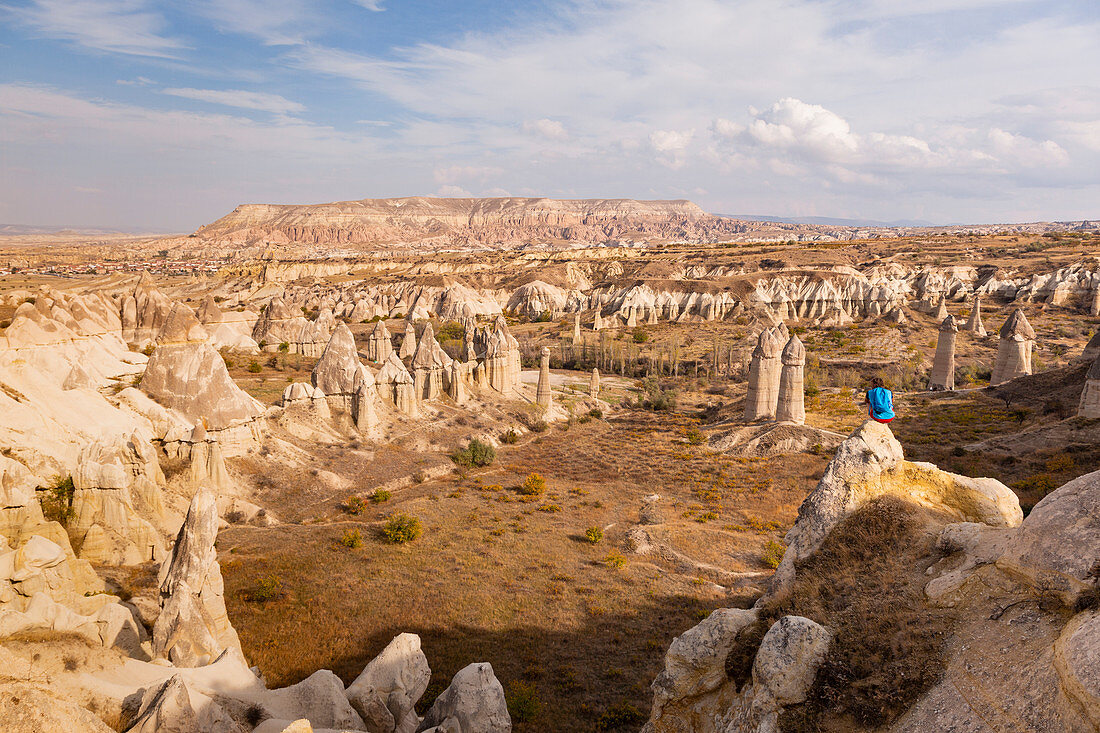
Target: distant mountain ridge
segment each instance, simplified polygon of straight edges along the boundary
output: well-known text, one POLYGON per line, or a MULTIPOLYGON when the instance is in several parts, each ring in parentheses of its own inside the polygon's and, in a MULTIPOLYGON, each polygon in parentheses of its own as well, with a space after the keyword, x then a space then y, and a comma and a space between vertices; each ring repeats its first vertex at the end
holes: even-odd
POLYGON ((731 218, 750 221, 816 225, 888 228, 911 227, 929 227, 938 226, 934 223, 926 220, 900 220, 888 222, 873 220, 828 217, 822 216, 787 217, 756 215, 732 215, 720 214, 731 218))

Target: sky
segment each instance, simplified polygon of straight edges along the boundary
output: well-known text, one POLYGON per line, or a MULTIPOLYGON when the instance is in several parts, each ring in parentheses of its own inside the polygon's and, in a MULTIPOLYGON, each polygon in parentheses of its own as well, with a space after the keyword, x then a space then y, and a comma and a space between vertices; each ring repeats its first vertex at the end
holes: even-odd
POLYGON ((0 0, 0 224, 97 226, 150 231, 190 231, 246 203, 305 203, 402 196, 542 196, 554 198, 690 199, 712 213, 974 223, 1100 218, 1100 2, 1092 0, 337 0, 0 0))

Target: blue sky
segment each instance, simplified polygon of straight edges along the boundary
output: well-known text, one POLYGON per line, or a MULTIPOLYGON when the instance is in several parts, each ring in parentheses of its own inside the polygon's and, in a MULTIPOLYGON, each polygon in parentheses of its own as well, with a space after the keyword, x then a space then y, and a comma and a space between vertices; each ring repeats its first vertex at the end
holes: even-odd
POLYGON ((297 203, 408 195, 689 198, 713 212, 971 223, 1100 217, 1100 4, 1094 0, 626 0, 428 2, 424 0, 205 0, 169 3, 150 0, 0 0, 0 223, 87 225, 189 231, 246 202, 297 203))

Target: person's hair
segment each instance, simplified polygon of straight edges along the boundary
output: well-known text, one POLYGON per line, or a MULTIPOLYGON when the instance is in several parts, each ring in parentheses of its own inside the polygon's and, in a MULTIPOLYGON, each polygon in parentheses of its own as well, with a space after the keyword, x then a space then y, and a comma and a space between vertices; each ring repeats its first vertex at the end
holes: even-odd
POLYGON ((871 388, 880 388, 884 387, 884 383, 881 377, 873 377, 871 380, 871 388))

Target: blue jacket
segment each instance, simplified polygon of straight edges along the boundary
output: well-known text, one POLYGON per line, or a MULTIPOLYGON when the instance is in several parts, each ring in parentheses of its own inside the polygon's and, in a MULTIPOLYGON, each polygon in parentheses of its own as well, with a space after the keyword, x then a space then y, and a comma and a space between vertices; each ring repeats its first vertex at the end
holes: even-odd
POLYGON ((891 391, 883 387, 877 387, 869 390, 867 394, 870 408, 869 413, 872 418, 883 420, 892 419, 895 415, 893 408, 891 391))

